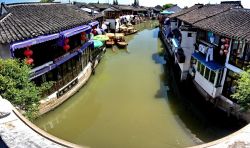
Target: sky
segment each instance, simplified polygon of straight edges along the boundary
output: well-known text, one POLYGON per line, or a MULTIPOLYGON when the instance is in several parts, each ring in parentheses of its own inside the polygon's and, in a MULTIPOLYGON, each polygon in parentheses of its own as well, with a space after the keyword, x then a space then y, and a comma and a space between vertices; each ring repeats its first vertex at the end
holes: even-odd
MULTIPOLYGON (((209 3, 213 4, 220 3, 221 0, 139 0, 140 5, 147 6, 151 6, 162 5, 167 3, 171 3, 176 4, 182 8, 186 6, 190 7, 191 6, 198 3, 206 4, 209 3)), ((0 0, 0 2, 10 3, 23 2, 31 2, 40 1, 38 0, 0 0)), ((241 0, 242 5, 246 8, 249 8, 250 10, 250 0, 241 0)), ((118 0, 118 3, 121 4, 131 4, 135 1, 133 0, 118 0)), ((87 2, 85 3, 94 2, 98 2, 98 0, 70 0, 70 1, 87 2)), ((99 0, 100 3, 107 3, 107 2, 111 3, 114 1, 112 0, 99 0)), ((69 2, 69 0, 57 0, 55 1, 65 2, 69 2)))

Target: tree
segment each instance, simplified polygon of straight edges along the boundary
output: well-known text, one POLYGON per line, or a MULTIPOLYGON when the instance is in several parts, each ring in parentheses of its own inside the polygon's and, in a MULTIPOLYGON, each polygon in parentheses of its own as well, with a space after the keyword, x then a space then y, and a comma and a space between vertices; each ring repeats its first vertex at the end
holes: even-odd
POLYGON ((232 95, 230 96, 235 99, 236 99, 238 103, 242 106, 244 110, 246 110, 250 108, 250 68, 248 67, 245 71, 241 73, 239 79, 237 80, 237 84, 235 93, 232 95))
POLYGON ((163 9, 167 9, 172 7, 174 5, 170 3, 168 4, 163 5, 163 9))
POLYGON ((41 3, 50 3, 54 2, 54 0, 40 0, 41 3))
POLYGON ((23 111, 25 116, 32 120, 33 119, 37 116, 38 107, 42 92, 43 92, 52 86, 51 82, 43 84, 43 85, 39 87, 29 80, 29 73, 31 69, 25 62, 21 62, 15 59, 8 59, 6 60, 0 59, 0 95, 4 98, 8 100, 16 107, 20 110, 23 111))

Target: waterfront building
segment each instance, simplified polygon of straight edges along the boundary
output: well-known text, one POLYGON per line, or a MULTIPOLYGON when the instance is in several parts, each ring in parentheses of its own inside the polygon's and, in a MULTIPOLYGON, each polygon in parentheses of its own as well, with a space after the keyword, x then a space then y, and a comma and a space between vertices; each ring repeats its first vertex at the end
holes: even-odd
POLYGON ((80 9, 72 5, 65 4, 45 3, 47 4, 39 3, 26 3, 20 4, 7 5, 1 4, 0 29, 0 55, 2 59, 13 58, 21 60, 25 60, 27 64, 31 65, 32 69, 30 73, 30 80, 34 82, 37 86, 44 82, 50 81, 54 81, 52 88, 43 93, 43 97, 48 100, 58 99, 61 97, 71 89, 84 77, 83 73, 87 68, 91 70, 97 59, 100 60, 98 55, 102 53, 102 49, 94 49, 93 41, 90 40, 90 33, 93 27, 99 25, 99 21, 93 21, 93 17, 92 17, 80 9))
POLYGON ((224 2, 221 4, 210 4, 204 5, 198 4, 171 15, 165 21, 161 30, 162 38, 163 42, 167 45, 169 54, 174 59, 181 81, 191 77, 195 85, 205 98, 212 98, 224 100, 226 102, 232 107, 236 106, 230 96, 235 92, 236 86, 237 75, 240 74, 249 63, 250 59, 249 54, 249 33, 248 28, 250 27, 249 20, 249 10, 243 8, 239 2, 235 3, 224 2))

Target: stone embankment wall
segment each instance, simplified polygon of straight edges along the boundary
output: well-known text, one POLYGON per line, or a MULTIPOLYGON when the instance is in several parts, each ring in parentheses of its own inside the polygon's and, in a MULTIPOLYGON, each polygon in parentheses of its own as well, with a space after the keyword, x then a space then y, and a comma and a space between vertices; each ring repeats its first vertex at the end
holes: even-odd
POLYGON ((51 95, 56 97, 48 97, 51 99, 44 99, 40 101, 39 112, 40 115, 44 114, 54 109, 59 106, 66 101, 73 95, 85 84, 86 84, 90 77, 92 73, 92 67, 91 63, 89 63, 82 72, 78 75, 76 79, 78 79, 78 83, 66 93, 57 99, 56 94, 58 92, 54 92, 56 93, 51 95))

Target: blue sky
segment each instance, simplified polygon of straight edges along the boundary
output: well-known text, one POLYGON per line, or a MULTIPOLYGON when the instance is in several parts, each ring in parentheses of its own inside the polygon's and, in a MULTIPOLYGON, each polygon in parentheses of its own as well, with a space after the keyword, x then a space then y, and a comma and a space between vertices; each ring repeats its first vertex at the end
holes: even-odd
MULTIPOLYGON (((220 3, 221 0, 139 0, 141 6, 142 5, 147 6, 151 6, 162 5, 166 3, 171 3, 178 4, 180 7, 191 6, 197 3, 201 3, 205 4, 209 3, 213 4, 214 3, 220 3)), ((40 1, 38 0, 0 0, 0 2, 10 3, 17 2, 29 2, 40 1)), ((250 0, 241 0, 242 3, 245 8, 250 8, 250 0)), ((132 4, 134 0, 119 0, 117 1, 121 4, 132 4)), ((83 2, 97 2, 98 0, 75 0, 74 1, 83 2)), ((99 0, 101 2, 99 3, 107 3, 107 2, 111 3, 114 1, 112 0, 99 0)), ((55 0, 57 1, 66 2, 70 1, 68 0, 55 0)), ((72 2, 73 0, 70 0, 72 2)))

